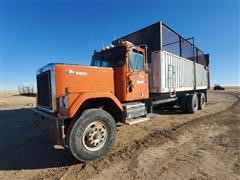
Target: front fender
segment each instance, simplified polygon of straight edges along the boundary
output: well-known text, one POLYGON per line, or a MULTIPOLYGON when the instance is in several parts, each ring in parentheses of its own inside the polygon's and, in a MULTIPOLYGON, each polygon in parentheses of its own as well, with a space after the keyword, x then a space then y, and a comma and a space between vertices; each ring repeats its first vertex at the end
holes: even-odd
POLYGON ((103 98, 107 98, 112 100, 122 112, 123 110, 123 108, 121 103, 112 93, 108 92, 85 92, 87 93, 75 94, 69 94, 69 106, 70 104, 68 111, 68 117, 71 118, 73 117, 84 102, 90 99, 103 98))

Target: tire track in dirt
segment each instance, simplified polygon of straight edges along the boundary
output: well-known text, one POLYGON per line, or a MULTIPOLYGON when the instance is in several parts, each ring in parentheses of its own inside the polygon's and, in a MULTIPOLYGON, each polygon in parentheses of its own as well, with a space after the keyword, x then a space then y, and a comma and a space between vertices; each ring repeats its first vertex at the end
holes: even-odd
MULTIPOLYGON (((113 164, 118 164, 117 168, 121 170, 122 172, 126 171, 127 172, 131 171, 132 172, 129 176, 129 178, 138 178, 140 177, 135 177, 136 171, 133 170, 138 162, 138 156, 150 147, 152 148, 163 145, 169 141, 176 143, 178 141, 179 133, 182 129, 189 128, 199 125, 200 121, 202 124, 210 119, 214 119, 216 115, 220 116, 225 113, 232 110, 235 106, 239 106, 240 99, 238 95, 233 95, 239 99, 228 108, 220 113, 216 113, 211 115, 207 115, 199 118, 194 119, 191 121, 183 123, 165 130, 156 131, 150 134, 143 139, 139 141, 135 141, 132 145, 125 147, 120 150, 116 152, 111 153, 102 158, 92 162, 80 165, 80 167, 73 167, 67 171, 67 175, 63 175, 62 179, 77 178, 77 179, 82 178, 80 179, 90 178, 101 173, 104 169, 108 169, 113 164)), ((182 142, 180 142, 179 147, 182 151, 186 151, 185 147, 190 147, 185 144, 192 142, 185 133, 182 142)), ((171 164, 171 161, 165 160, 170 157, 172 158, 174 155, 179 153, 179 150, 174 150, 178 152, 171 151, 171 154, 166 157, 162 162, 166 161, 171 164)), ((184 159, 179 158, 178 161, 185 161, 191 164, 188 157, 182 158, 184 159)), ((163 166, 161 170, 160 169, 160 174, 166 172, 166 167, 163 166)), ((199 136, 203 136, 205 130, 201 129, 202 133, 195 133, 199 136)), ((203 174, 203 178, 208 175, 201 171, 200 170, 199 174, 203 174)), ((191 157, 199 155, 191 155, 191 157)), ((193 158, 189 158, 192 160, 193 158)), ((155 154, 154 153, 149 154, 155 154)), ((194 160, 197 161, 197 159, 194 160)))
MULTIPOLYGON (((166 143, 164 143, 157 147, 150 143, 150 147, 141 152, 142 153, 130 163, 124 165, 128 165, 128 169, 117 174, 118 179, 125 179, 130 177, 132 179, 142 179, 151 177, 151 179, 157 178, 166 179, 177 179, 175 178, 185 179, 189 176, 190 179, 207 179, 211 178, 218 179, 237 179, 239 176, 238 170, 240 165, 238 148, 236 145, 232 150, 239 157, 231 160, 235 162, 232 166, 231 162, 223 158, 221 161, 218 160, 225 156, 221 152, 223 151, 211 146, 211 143, 225 131, 229 135, 227 127, 219 131, 218 119, 222 116, 226 116, 235 119, 235 125, 238 125, 238 129, 240 127, 239 120, 239 116, 235 115, 240 110, 234 107, 239 107, 239 99, 234 105, 227 110, 217 115, 212 115, 211 120, 207 118, 198 118, 195 122, 186 124, 178 127, 171 137, 175 136, 178 141, 175 142, 169 139, 166 143), (223 170, 227 168, 231 172, 231 167, 233 167, 235 174, 230 173, 226 174, 223 170), (220 152, 219 156, 215 156, 215 152, 220 152), (232 117, 229 116, 229 112, 233 112, 232 117), (207 131, 216 133, 206 134, 207 131), (217 166, 211 162, 215 162, 219 165, 217 166), (208 124, 205 127, 201 124, 208 124), (205 137, 204 142, 201 138, 205 137), (221 162, 225 160, 225 163, 221 162)), ((114 174, 111 174, 111 170, 104 170, 101 176, 96 176, 96 179, 103 179, 104 175, 110 175, 110 180, 114 174)), ((239 137, 235 135, 232 139, 239 137)), ((117 169, 113 167, 112 169, 117 169)), ((230 144, 236 143, 234 142, 230 144)))

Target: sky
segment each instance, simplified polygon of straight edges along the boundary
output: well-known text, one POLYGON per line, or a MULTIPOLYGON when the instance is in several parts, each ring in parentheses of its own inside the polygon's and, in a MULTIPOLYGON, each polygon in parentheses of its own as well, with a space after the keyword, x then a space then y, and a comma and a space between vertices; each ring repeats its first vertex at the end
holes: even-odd
POLYGON ((106 0, 93 1, 61 0, 30 0, 32 1, 24 0, 20 1, 10 0, 0 0, 1 4, 0 13, 0 44, 1 48, 0 55, 0 73, 0 89, 17 89, 18 84, 29 85, 35 85, 36 70, 49 63, 65 63, 89 65, 94 49, 98 50, 104 46, 109 45, 114 38, 118 38, 159 21, 162 21, 181 35, 186 38, 195 36, 195 45, 205 52, 210 54, 210 72, 211 84, 234 85, 240 85, 239 42, 240 42, 239 33, 240 22, 239 17, 240 0, 219 0, 211 1, 205 0, 199 1, 178 0, 170 1, 164 0, 160 1, 148 0, 129 1, 123 0, 114 1, 106 0))

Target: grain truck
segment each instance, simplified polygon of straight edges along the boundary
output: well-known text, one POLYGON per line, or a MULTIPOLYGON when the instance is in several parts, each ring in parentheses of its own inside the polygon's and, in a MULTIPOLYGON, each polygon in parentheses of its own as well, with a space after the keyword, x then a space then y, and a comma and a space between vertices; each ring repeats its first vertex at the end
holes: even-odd
POLYGON ((147 119, 146 117, 153 112, 155 106, 179 106, 186 113, 193 113, 204 108, 207 101, 207 90, 209 86, 209 55, 203 53, 200 49, 195 46, 193 39, 185 39, 173 30, 161 22, 152 25, 113 41, 111 45, 94 52, 90 66, 86 66, 56 63, 47 65, 39 69, 36 76, 37 84, 37 103, 36 107, 32 112, 33 121, 45 131, 46 131, 54 143, 55 147, 61 147, 68 148, 74 157, 83 162, 95 159, 107 153, 111 148, 115 140, 117 123, 126 123, 139 122, 139 119, 147 119))

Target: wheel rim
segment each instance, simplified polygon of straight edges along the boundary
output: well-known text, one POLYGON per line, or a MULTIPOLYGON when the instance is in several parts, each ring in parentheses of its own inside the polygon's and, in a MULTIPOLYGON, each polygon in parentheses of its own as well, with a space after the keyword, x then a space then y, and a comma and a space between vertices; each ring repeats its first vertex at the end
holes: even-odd
POLYGON ((83 145, 87 150, 92 151, 96 151, 102 148, 106 141, 108 133, 106 126, 102 123, 98 121, 95 121, 87 126, 87 127, 84 131, 82 139, 83 145))
POLYGON ((193 105, 194 109, 196 110, 198 107, 198 102, 197 98, 194 98, 193 105))

